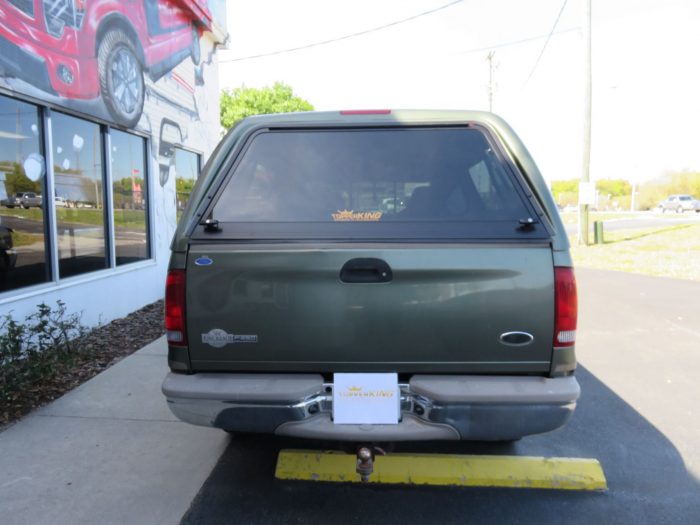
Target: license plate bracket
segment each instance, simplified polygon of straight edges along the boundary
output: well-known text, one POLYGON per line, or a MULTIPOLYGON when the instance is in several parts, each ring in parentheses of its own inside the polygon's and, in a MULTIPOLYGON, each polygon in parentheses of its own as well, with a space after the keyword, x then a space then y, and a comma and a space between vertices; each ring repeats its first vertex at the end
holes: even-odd
POLYGON ((400 393, 397 373, 335 373, 333 380, 333 418, 334 424, 361 424, 365 425, 398 424, 400 417, 400 393))

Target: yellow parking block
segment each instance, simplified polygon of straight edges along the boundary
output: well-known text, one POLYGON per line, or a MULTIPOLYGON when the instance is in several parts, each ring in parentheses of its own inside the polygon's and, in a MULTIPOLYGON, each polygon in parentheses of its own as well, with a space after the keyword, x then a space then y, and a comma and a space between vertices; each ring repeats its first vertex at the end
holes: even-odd
MULTIPOLYGON (((374 463, 374 471, 370 478, 369 483, 441 485, 483 487, 501 487, 600 491, 608 488, 601 464, 595 459, 531 457, 519 456, 457 455, 396 453, 385 456, 377 456, 374 463)), ((360 476, 355 472, 356 456, 340 452, 303 450, 282 450, 279 454, 275 475, 278 479, 307 480, 335 482, 360 482, 360 476)))

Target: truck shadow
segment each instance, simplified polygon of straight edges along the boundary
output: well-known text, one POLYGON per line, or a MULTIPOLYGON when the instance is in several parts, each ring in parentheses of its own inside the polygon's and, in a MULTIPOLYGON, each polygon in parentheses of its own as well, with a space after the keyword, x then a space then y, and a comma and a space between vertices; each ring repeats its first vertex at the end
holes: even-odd
POLYGON ((700 512, 700 483, 687 471, 684 461, 671 441, 639 413, 583 367, 579 366, 577 374, 583 393, 576 412, 566 427, 553 433, 525 438, 513 444, 500 444, 480 442, 439 442, 398 444, 393 451, 470 454, 496 454, 596 458, 601 462, 608 481, 609 491, 601 493, 544 490, 342 484, 275 480, 274 473, 278 450, 283 448, 338 449, 340 444, 276 438, 272 436, 238 436, 233 439, 183 518, 183 524, 206 523, 526 523, 534 522, 551 523, 564 519, 569 523, 696 523, 700 512))

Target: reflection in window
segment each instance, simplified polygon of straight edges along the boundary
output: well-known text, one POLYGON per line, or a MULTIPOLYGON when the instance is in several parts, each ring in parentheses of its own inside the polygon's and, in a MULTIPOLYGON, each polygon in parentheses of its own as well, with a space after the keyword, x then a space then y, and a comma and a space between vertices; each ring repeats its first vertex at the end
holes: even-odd
POLYGON ((178 220, 184 210, 199 172, 199 155, 182 149, 175 148, 175 160, 174 164, 175 168, 176 196, 177 216, 178 220))
POLYGON ((35 106, 0 96, 0 292, 40 283, 50 279, 45 238, 44 191, 45 163, 42 155, 41 136, 41 127, 38 110, 35 106))
POLYGON ((59 277, 66 277, 106 268, 104 199, 101 132, 99 125, 55 112, 52 118, 52 141, 54 165, 59 265, 59 277))
POLYGON ((485 134, 481 130, 460 128, 428 129, 415 128, 399 130, 388 129, 343 131, 267 132, 254 137, 214 209, 214 219, 227 222, 330 222, 367 221, 477 223, 483 221, 500 222, 504 233, 511 231, 513 222, 529 213, 507 171, 490 146, 485 134))
POLYGON ((116 260, 117 266, 149 258, 149 249, 147 223, 147 196, 145 162, 145 141, 141 137, 114 130, 111 133, 111 149, 114 229, 116 260))

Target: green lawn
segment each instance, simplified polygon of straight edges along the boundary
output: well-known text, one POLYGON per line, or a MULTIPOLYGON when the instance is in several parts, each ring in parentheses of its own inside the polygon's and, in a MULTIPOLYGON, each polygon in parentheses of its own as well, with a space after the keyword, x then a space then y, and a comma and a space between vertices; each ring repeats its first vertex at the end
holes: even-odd
MULTIPOLYGON (((103 212, 101 209, 87 208, 66 208, 56 207, 57 219, 59 223, 64 222, 87 225, 102 225, 104 220, 103 212)), ((142 229, 145 225, 144 210, 116 210, 115 215, 115 227, 142 229)), ((8 209, 2 208, 2 214, 20 217, 30 220, 42 220, 43 211, 38 208, 31 208, 26 210, 20 208, 8 209)))
POLYGON ((12 236, 12 240, 14 248, 31 245, 35 243, 43 243, 44 238, 44 234, 33 234, 22 232, 17 231, 13 231, 12 236))
POLYGON ((681 225, 646 229, 622 230, 605 233, 605 245, 577 246, 575 237, 571 239, 573 260, 576 266, 678 278, 700 281, 700 225, 681 225))

